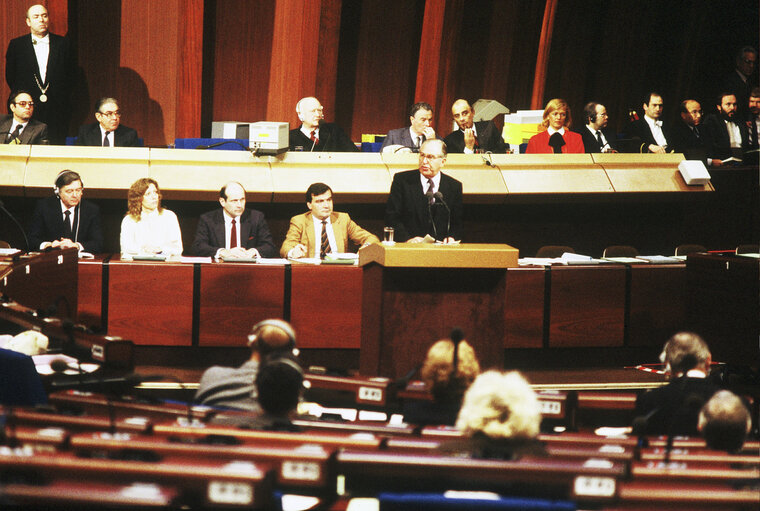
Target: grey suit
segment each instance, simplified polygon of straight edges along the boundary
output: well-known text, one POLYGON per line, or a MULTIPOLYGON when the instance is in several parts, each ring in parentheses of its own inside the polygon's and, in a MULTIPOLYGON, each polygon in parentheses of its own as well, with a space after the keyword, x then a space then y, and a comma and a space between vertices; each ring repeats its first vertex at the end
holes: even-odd
MULTIPOLYGON (((418 152, 419 148, 416 143, 412 139, 409 125, 408 127, 391 130, 388 133, 381 147, 381 150, 390 145, 400 145, 411 148, 414 152, 418 152)), ((423 134, 422 141, 427 140, 423 134)))
MULTIPOLYGON (((47 124, 31 119, 21 133, 18 138, 20 144, 48 144, 48 133, 47 124)), ((13 125, 13 115, 4 115, 0 117, 0 142, 4 142, 13 125)))

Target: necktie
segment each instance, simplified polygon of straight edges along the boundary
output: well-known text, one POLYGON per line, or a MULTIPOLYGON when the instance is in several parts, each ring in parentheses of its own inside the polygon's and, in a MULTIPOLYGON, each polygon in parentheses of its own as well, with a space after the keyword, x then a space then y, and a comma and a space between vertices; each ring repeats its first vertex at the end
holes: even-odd
POLYGON ((316 130, 312 130, 310 133, 310 139, 312 142, 316 144, 318 141, 316 130))
POLYGON ((71 222, 70 218, 71 214, 70 210, 66 210, 64 213, 64 217, 62 233, 62 238, 71 239, 73 238, 73 235, 71 226, 71 222))
POLYGON ((8 135, 5 141, 6 144, 8 144, 18 137, 20 134, 23 127, 21 124, 17 124, 16 127, 12 133, 8 135))
POLYGON ((426 196, 428 197, 428 201, 431 206, 435 201, 434 196, 434 184, 432 178, 428 178, 428 188, 426 192, 426 196))
POLYGON ((751 138, 750 145, 753 147, 758 147, 759 143, 758 137, 757 116, 752 116, 750 121, 751 123, 751 138))
POLYGON ((108 140, 108 136, 109 132, 105 132, 102 145, 104 147, 110 147, 109 141, 108 140))
POLYGON ((599 147, 599 148, 601 152, 604 148, 604 145, 601 134, 601 131, 597 130, 596 133, 596 137, 599 147))
POLYGON ((234 248, 238 247, 237 238, 236 219, 233 218, 231 222, 230 239, 230 248, 234 248))
POLYGON ((698 140, 700 137, 700 135, 699 130, 697 126, 695 126, 694 125, 693 130, 694 133, 698 140))
POLYGON ((420 148, 423 141, 423 136, 418 136, 417 139, 417 146, 418 150, 420 148))
POLYGON ((326 254, 331 252, 331 250, 326 230, 327 225, 326 220, 323 220, 322 223, 321 241, 320 250, 320 259, 324 259, 326 254))

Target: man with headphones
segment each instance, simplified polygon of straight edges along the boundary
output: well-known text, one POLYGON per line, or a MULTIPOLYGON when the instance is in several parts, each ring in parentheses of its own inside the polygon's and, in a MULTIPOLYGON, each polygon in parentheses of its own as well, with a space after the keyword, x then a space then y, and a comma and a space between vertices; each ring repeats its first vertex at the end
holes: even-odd
POLYGON ((73 248, 95 254, 103 251, 103 241, 100 213, 98 206, 82 199, 83 191, 83 183, 79 174, 71 170, 63 170, 56 178, 53 190, 55 195, 38 201, 30 223, 29 238, 30 250, 43 250, 49 248, 73 248))
POLYGON ((296 112, 302 125, 298 128, 289 131, 289 151, 302 151, 311 152, 315 151, 334 152, 355 152, 359 150, 345 132, 336 124, 324 122, 324 108, 316 97, 304 97, 296 104, 296 112))
POLYGON ((603 153, 618 152, 616 137, 607 127, 608 123, 608 114, 604 105, 594 102, 589 102, 584 108, 584 116, 587 124, 577 131, 582 137, 583 142, 586 153, 603 153))
POLYGON ((256 381, 262 361, 274 356, 297 356, 295 331, 288 322, 278 319, 267 319, 254 325, 248 337, 248 345, 251 350, 250 356, 247 361, 238 367, 212 366, 205 371, 200 380, 199 387, 194 398, 194 402, 203 405, 258 412, 260 411, 256 381))

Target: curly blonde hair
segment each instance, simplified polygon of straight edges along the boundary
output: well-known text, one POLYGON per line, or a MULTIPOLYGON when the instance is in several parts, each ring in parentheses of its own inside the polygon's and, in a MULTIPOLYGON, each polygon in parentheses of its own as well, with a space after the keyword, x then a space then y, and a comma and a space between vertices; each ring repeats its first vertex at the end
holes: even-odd
POLYGON ((480 367, 473 348, 464 340, 460 341, 457 352, 457 366, 455 374, 453 366, 453 357, 454 343, 449 339, 442 339, 433 344, 428 351, 421 370, 421 377, 436 399, 443 398, 447 392, 461 395, 464 391, 474 380, 480 372, 480 367), (456 383, 452 386, 452 379, 456 379, 456 383))
POLYGON ((463 403, 455 426, 469 436, 479 432, 491 438, 534 439, 539 433, 541 418, 540 406, 536 395, 525 378, 519 373, 515 371, 504 373, 496 371, 487 371, 476 378, 465 394, 463 403))
POLYGON ((564 126, 569 129, 572 123, 571 110, 565 99, 555 98, 549 101, 546 106, 543 113, 543 120, 541 125, 545 131, 549 126, 549 115, 556 110, 565 109, 566 115, 564 126))
POLYGON ((163 209, 161 205, 161 193, 157 181, 151 178, 140 178, 132 184, 128 192, 128 210, 127 214, 132 217, 135 221, 139 221, 141 217, 142 205, 143 196, 152 183, 155 187, 159 198, 157 210, 160 214, 163 209))

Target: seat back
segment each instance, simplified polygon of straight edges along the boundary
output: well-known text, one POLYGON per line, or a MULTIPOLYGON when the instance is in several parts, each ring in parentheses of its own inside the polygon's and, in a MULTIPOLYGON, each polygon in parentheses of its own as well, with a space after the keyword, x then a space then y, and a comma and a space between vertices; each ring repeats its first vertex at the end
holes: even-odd
POLYGON ((614 246, 610 246, 604 249, 602 257, 637 257, 639 254, 638 250, 635 247, 626 245, 616 245, 614 246))

